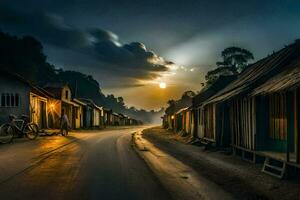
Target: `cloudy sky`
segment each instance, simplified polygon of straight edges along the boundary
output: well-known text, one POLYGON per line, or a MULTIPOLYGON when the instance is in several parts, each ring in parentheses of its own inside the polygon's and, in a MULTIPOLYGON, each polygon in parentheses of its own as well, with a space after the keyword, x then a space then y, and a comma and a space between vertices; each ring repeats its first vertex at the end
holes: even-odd
POLYGON ((43 43, 49 61, 59 67, 70 70, 77 70, 94 76, 99 82, 103 91, 107 94, 112 92, 117 96, 123 96, 128 106, 134 105, 139 108, 157 109, 166 104, 167 100, 179 98, 185 90, 200 90, 206 71, 215 68, 215 62, 220 59, 220 52, 225 48, 233 45, 245 48, 253 52, 255 58, 259 59, 283 47, 300 37, 300 0, 250 0, 246 1, 234 0, 186 0, 182 1, 176 0, 66 0, 0 0, 0 30, 18 35, 33 35, 43 43), (163 89, 158 88, 160 82, 165 82, 167 87, 163 89))

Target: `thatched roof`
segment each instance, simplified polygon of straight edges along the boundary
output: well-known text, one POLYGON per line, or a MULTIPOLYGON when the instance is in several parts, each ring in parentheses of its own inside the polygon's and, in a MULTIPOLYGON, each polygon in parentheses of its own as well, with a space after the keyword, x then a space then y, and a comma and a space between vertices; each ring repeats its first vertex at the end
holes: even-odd
POLYGON ((199 106, 206 100, 219 91, 224 88, 230 83, 234 80, 235 80, 237 76, 235 75, 229 75, 227 76, 219 76, 217 80, 208 87, 203 89, 201 92, 194 97, 193 98, 193 107, 195 108, 199 106))
POLYGON ((300 57, 300 42, 296 40, 296 42, 267 57, 258 61, 250 66, 238 76, 238 78, 216 94, 207 100, 204 104, 215 103, 225 101, 237 96, 251 93, 254 89, 265 83, 268 80, 284 70, 286 66, 288 66, 300 57))
POLYGON ((172 114, 174 114, 180 110, 180 109, 192 106, 192 97, 187 97, 189 98, 183 98, 178 100, 174 102, 174 104, 170 106, 166 109, 165 113, 169 115, 172 114))
POLYGON ((255 96, 256 95, 261 95, 288 90, 291 90, 295 88, 300 86, 300 58, 293 63, 292 62, 290 66, 286 67, 286 70, 285 70, 269 80, 267 82, 255 89, 251 95, 255 96))

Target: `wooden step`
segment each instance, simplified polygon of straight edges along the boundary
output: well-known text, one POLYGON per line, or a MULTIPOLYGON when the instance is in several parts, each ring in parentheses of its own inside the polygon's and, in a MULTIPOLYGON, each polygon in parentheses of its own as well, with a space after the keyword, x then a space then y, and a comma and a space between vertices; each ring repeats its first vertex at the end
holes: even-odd
POLYGON ((281 161, 266 157, 262 170, 262 172, 263 172, 270 175, 275 177, 281 179, 284 177, 286 169, 286 163, 281 161), (281 163, 282 165, 282 167, 277 166, 272 164, 272 160, 274 162, 281 163))
POLYGON ((268 164, 265 164, 266 167, 274 169, 278 171, 282 171, 284 169, 282 168, 268 164))

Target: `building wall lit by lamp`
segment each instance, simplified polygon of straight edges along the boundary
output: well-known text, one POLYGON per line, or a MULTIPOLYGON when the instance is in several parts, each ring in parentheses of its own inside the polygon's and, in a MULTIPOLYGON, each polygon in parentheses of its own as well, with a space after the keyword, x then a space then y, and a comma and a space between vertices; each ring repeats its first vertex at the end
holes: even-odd
POLYGON ((50 109, 52 110, 56 107, 55 106, 52 102, 50 105, 50 109))

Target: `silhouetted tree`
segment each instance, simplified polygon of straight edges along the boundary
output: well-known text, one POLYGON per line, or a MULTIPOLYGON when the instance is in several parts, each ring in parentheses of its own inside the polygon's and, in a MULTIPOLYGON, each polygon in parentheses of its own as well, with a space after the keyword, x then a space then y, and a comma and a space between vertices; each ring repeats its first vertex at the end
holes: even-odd
POLYGON ((175 102, 175 100, 171 99, 172 100, 168 100, 167 104, 170 106, 174 104, 175 102))
POLYGON ((182 99, 194 97, 196 95, 195 92, 191 91, 185 91, 182 95, 181 99, 182 97, 182 99))
POLYGON ((253 54, 249 51, 245 49, 238 47, 228 47, 222 51, 221 55, 223 59, 223 61, 215 63, 218 67, 215 69, 208 72, 205 77, 206 83, 206 85, 210 85, 212 83, 221 75, 234 75, 239 73, 243 71, 248 65, 249 61, 254 59, 254 58, 253 54))
POLYGON ((225 49, 224 49, 221 54, 223 59, 223 61, 215 63, 220 67, 235 67, 238 72, 239 72, 243 71, 248 64, 249 59, 250 60, 253 60, 254 58, 253 54, 248 50, 238 47, 229 47, 225 49))
POLYGON ((46 62, 46 57, 43 53, 43 48, 41 43, 34 38, 30 36, 25 36, 21 38, 16 37, 10 35, 6 33, 0 32, 0 65, 2 69, 16 73, 33 82, 39 84, 44 84, 46 81, 55 79, 55 75, 54 66, 46 62))

